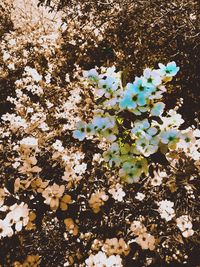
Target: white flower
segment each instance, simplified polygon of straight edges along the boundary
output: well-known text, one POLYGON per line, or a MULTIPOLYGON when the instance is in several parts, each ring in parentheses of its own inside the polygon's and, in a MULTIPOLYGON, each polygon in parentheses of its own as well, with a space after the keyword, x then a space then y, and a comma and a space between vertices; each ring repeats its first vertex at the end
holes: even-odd
POLYGON ((107 266, 105 264, 107 260, 107 257, 105 253, 101 251, 100 251, 95 255, 90 255, 90 256, 87 260, 86 258, 85 264, 86 262, 86 266, 93 267, 103 267, 107 266))
POLYGON ((15 204, 9 208, 12 210, 6 215, 5 221, 8 225, 13 226, 11 225, 15 224, 15 227, 16 231, 21 231, 23 226, 26 226, 28 224, 29 218, 29 212, 28 205, 23 203, 19 204, 21 205, 15 204))
POLYGON ((96 69, 91 69, 88 71, 83 71, 83 76, 86 78, 92 78, 97 79, 98 77, 98 71, 97 73, 96 69))
POLYGON ((74 168, 75 173, 79 174, 80 175, 84 173, 85 173, 85 172, 87 168, 87 164, 85 163, 81 163, 83 164, 77 164, 74 168))
POLYGON ((200 130, 199 129, 195 129, 193 132, 194 136, 200 138, 200 130))
POLYGON ((95 153, 93 156, 93 162, 96 162, 101 163, 103 160, 103 158, 101 154, 99 153, 95 153))
POLYGON ((174 204, 173 202, 167 200, 163 200, 159 202, 158 203, 159 208, 158 210, 160 214, 161 218, 166 219, 164 220, 169 221, 175 216, 175 212, 173 208, 174 204))
POLYGON ((198 161, 200 158, 200 151, 199 153, 200 147, 200 139, 199 139, 193 144, 191 143, 189 148, 189 152, 188 154, 196 161, 198 161))
POLYGON ((46 102, 46 104, 49 109, 54 106, 53 102, 52 104, 48 99, 46 102))
POLYGON ((30 107, 27 107, 27 113, 33 113, 34 111, 34 109, 30 107))
POLYGON ((120 267, 124 266, 122 264, 122 260, 120 256, 118 255, 113 255, 109 256, 106 262, 106 267, 120 267))
POLYGON ((45 80, 48 85, 51 81, 51 74, 49 73, 45 76, 45 80))
POLYGON ((136 196, 134 197, 138 200, 141 201, 145 198, 145 194, 138 192, 136 196))
POLYGON ((16 162, 12 164, 13 168, 17 169, 20 165, 20 162, 16 161, 14 161, 16 162))
POLYGON ((160 125, 160 129, 162 130, 168 128, 177 128, 177 130, 180 126, 180 125, 184 123, 184 119, 183 121, 181 114, 179 114, 174 110, 170 109, 172 110, 169 110, 168 115, 170 115, 166 117, 166 116, 161 117, 161 118, 163 122, 164 123, 160 125))
POLYGON ((62 159, 65 163, 70 162, 70 158, 71 160, 70 156, 69 156, 65 154, 63 156, 62 154, 62 159))
POLYGON ((147 138, 150 137, 150 135, 146 134, 145 136, 146 138, 138 138, 135 142, 135 151, 133 151, 137 154, 139 153, 144 155, 145 157, 149 157, 150 155, 155 153, 158 149, 158 146, 159 140, 157 136, 153 137, 152 136, 150 140, 147 138))
POLYGON ((136 234, 136 236, 146 232, 147 230, 145 226, 139 221, 136 221, 136 220, 132 222, 130 229, 135 236, 136 234))
POLYGON ((10 128, 12 129, 21 128, 19 127, 27 128, 28 126, 25 119, 24 119, 20 116, 15 115, 17 114, 13 114, 5 113, 7 114, 3 114, 1 118, 2 118, 2 120, 11 122, 10 123, 10 128))
POLYGON ((189 229, 187 230, 183 232, 182 231, 182 235, 186 238, 192 236, 194 233, 193 229, 189 229))
POLYGON ((162 82, 162 80, 158 71, 154 70, 149 69, 151 68, 146 68, 143 73, 143 81, 142 85, 148 87, 150 87, 155 86, 155 87, 161 84, 162 82))
POLYGON ((56 150, 60 152, 61 152, 65 149, 64 148, 61 141, 60 140, 56 140, 56 142, 52 144, 52 147, 56 150))
POLYGON ((187 215, 183 215, 179 217, 176 220, 178 228, 181 230, 183 236, 187 238, 188 237, 193 235, 194 233, 193 229, 192 228, 192 223, 189 216, 187 215))
POLYGON ((153 250, 154 250, 155 246, 155 240, 154 236, 153 236, 150 234, 145 232, 145 233, 140 234, 135 240, 137 244, 138 244, 143 248, 141 249, 148 250, 146 249, 153 250))
POLYGON ((49 129, 48 125, 46 124, 48 123, 42 122, 38 127, 43 131, 48 131, 49 129))
POLYGON ((8 68, 12 70, 16 69, 15 68, 15 64, 14 63, 10 63, 9 65, 8 63, 8 68))
POLYGON ((120 256, 118 255, 112 255, 108 257, 107 257, 105 253, 101 251, 100 251, 95 255, 91 254, 87 260, 86 258, 85 264, 86 262, 86 266, 91 267, 122 267, 122 260, 120 256))
POLYGON ((34 69, 28 66, 27 67, 26 65, 25 70, 27 74, 27 75, 32 76, 33 80, 37 82, 40 82, 38 81, 42 80, 42 75, 39 75, 39 74, 36 69, 34 69))
POLYGON ((6 51, 4 51, 3 54, 3 61, 5 61, 10 58, 10 54, 6 51))
POLYGON ((154 171, 153 174, 154 172, 154 176, 151 180, 151 185, 153 186, 157 186, 161 185, 163 177, 167 177, 167 173, 165 172, 161 172, 163 171, 158 170, 158 172, 154 171))
POLYGON ((14 46, 16 45, 16 40, 15 39, 11 39, 8 41, 9 45, 14 46))
POLYGON ((13 235, 13 231, 10 225, 4 220, 1 220, 0 218, 0 240, 2 236, 3 237, 9 236, 7 237, 9 237, 13 235))
POLYGON ((123 201, 124 196, 126 195, 122 188, 121 189, 118 185, 120 184, 118 184, 117 183, 116 188, 112 188, 107 191, 112 195, 112 196, 114 199, 120 202, 123 201))
POLYGON ((30 147, 34 147, 38 146, 38 139, 33 137, 26 137, 28 138, 23 138, 20 142, 20 144, 26 146, 30 147))

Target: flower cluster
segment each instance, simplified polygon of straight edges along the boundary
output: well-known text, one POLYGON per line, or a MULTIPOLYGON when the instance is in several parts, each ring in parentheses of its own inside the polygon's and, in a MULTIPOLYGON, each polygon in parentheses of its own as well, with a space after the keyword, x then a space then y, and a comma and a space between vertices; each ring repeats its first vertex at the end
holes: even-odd
POLYGON ((99 74, 96 69, 92 69, 83 73, 84 77, 88 79, 88 83, 93 86, 93 90, 97 105, 97 109, 91 122, 87 123, 83 121, 78 122, 77 128, 73 133, 73 137, 82 141, 86 138, 89 139, 95 136, 107 142, 109 147, 103 154, 104 159, 110 167, 120 167, 119 176, 125 181, 129 183, 138 182, 141 177, 148 174, 148 166, 151 162, 151 156, 159 151, 164 154, 169 150, 174 150, 179 143, 187 143, 191 140, 196 140, 193 131, 185 132, 178 129, 183 122, 181 115, 172 110, 164 113, 165 104, 160 101, 166 89, 166 83, 172 80, 179 70, 175 62, 171 62, 166 65, 159 64, 159 69, 154 69, 146 68, 141 77, 136 77, 133 83, 122 84, 121 76, 122 72, 116 72, 115 66, 106 69, 102 68, 102 73, 99 74))
POLYGON ((143 248, 141 249, 148 250, 146 249, 153 250, 155 249, 155 241, 156 241, 154 236, 147 232, 147 230, 145 226, 139 220, 137 221, 133 221, 130 228, 131 231, 134 236, 138 236, 132 241, 135 242, 143 248))
POLYGON ((97 266, 102 267, 100 266, 111 267, 122 267, 122 260, 120 256, 118 255, 112 255, 108 257, 104 252, 100 251, 97 254, 93 255, 93 254, 89 256, 89 257, 85 262, 87 267, 97 266))
POLYGON ((126 243, 123 238, 121 238, 118 240, 117 238, 114 238, 110 239, 106 239, 104 244, 102 248, 103 251, 106 252, 107 255, 117 254, 122 255, 120 254, 128 255, 130 250, 129 246, 126 243))
POLYGON ((174 203, 170 201, 166 200, 161 200, 163 201, 158 202, 158 206, 159 206, 158 210, 160 214, 161 218, 166 219, 164 220, 169 221, 175 216, 175 212, 173 207, 174 205, 174 203))
POLYGON ((7 213, 6 217, 2 220, 0 220, 0 237, 12 236, 14 234, 13 227, 14 225, 14 229, 18 232, 22 230, 22 227, 27 225, 29 220, 29 212, 28 205, 24 203, 22 203, 19 205, 15 204, 10 207, 10 211, 7 213))
POLYGON ((105 205, 104 204, 108 199, 109 198, 104 191, 100 191, 98 192, 92 193, 92 194, 88 202, 90 207, 91 207, 94 213, 98 213, 100 210, 101 206, 105 205))
POLYGON ((45 199, 44 203, 48 204, 52 210, 56 210, 57 209, 59 205, 59 201, 60 199, 63 195, 65 189, 64 185, 62 185, 60 186, 54 183, 52 186, 50 186, 46 187, 42 194, 42 195, 45 199))

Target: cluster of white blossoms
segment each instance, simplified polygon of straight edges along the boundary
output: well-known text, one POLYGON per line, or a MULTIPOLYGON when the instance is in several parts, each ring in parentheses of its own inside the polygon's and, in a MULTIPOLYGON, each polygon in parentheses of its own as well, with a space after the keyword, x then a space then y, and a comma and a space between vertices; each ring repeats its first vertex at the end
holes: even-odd
POLYGON ((174 207, 174 203, 168 200, 163 200, 159 202, 158 203, 158 207, 159 205, 158 211, 160 214, 161 218, 165 219, 166 221, 170 221, 175 215, 175 211, 173 207, 174 207))
POLYGON ((29 220, 29 210, 28 205, 22 202, 21 204, 15 204, 9 207, 10 211, 3 220, 0 220, 0 239, 1 237, 12 236, 14 233, 13 227, 14 225, 14 229, 18 232, 22 230, 22 227, 27 225, 29 220))
POLYGON ((27 147, 31 147, 36 148, 38 145, 38 139, 33 137, 28 137, 24 138, 19 142, 21 146, 27 147))
POLYGON ((52 145, 53 148, 59 152, 61 152, 65 149, 64 148, 61 141, 59 140, 55 140, 55 141, 52 145))
POLYGON ((25 119, 20 116, 19 115, 6 113, 1 116, 1 119, 6 122, 9 122, 10 128, 11 130, 15 131, 22 127, 25 129, 29 126, 28 125, 25 119))
POLYGON ((104 252, 100 251, 95 255, 91 254, 87 260, 86 258, 85 264, 86 262, 86 266, 91 267, 122 267, 122 259, 119 255, 115 255, 107 256, 104 252))

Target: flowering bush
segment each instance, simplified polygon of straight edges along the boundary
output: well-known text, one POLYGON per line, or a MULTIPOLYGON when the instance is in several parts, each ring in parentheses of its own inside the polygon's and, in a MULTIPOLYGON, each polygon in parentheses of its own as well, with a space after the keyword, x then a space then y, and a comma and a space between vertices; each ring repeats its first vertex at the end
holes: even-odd
POLYGON ((174 264, 179 263, 193 266, 195 253, 199 252, 199 193, 200 155, 200 131, 193 125, 185 130, 183 117, 177 111, 182 104, 181 100, 170 110, 162 97, 168 94, 168 85, 179 70, 174 61, 164 64, 159 63, 157 69, 146 68, 141 76, 127 84, 125 71, 119 71, 114 67, 105 67, 83 70, 76 64, 73 75, 66 70, 65 66, 71 59, 63 56, 65 29, 60 19, 43 27, 36 15, 24 33, 22 26, 28 19, 16 21, 14 30, 3 34, 1 41, 1 63, 0 76, 9 87, 7 98, 9 105, 1 117, 0 131, 1 135, 0 146, 1 173, 0 186, 0 265, 5 267, 16 266, 96 266, 101 267, 140 266, 162 266, 168 263, 174 264))
POLYGON ((89 85, 94 86, 94 96, 97 104, 92 121, 88 123, 81 121, 77 123, 77 129, 73 133, 73 137, 82 141, 86 138, 91 139, 95 135, 101 139, 108 148, 103 153, 104 160, 111 167, 119 167, 119 176, 125 181, 129 183, 138 182, 141 176, 147 176, 149 165, 148 160, 151 161, 150 156, 159 152, 165 154, 169 151, 174 151, 180 142, 186 147, 191 141, 195 142, 195 135, 189 129, 185 131, 180 131, 179 128, 184 121, 176 111, 171 110, 163 115, 165 104, 160 101, 164 92, 166 92, 165 84, 175 76, 179 70, 175 62, 170 62, 165 66, 160 63, 159 69, 153 70, 149 68, 145 69, 142 77, 136 77, 133 83, 127 83, 124 87, 121 78, 122 72, 115 73, 115 66, 107 69, 102 69, 101 75, 94 69, 84 72, 84 76, 89 79, 89 85))

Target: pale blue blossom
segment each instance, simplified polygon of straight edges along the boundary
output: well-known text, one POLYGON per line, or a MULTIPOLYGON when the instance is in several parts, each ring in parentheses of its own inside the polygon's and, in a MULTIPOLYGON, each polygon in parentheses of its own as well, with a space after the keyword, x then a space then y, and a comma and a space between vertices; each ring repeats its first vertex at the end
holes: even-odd
POLYGON ((135 154, 140 154, 146 156, 144 157, 149 157, 150 155, 155 153, 156 152, 157 152, 159 145, 158 147, 159 142, 159 138, 156 136, 157 137, 153 137, 150 139, 143 138, 135 140, 135 151, 134 149, 135 154))
POLYGON ((162 75, 167 77, 171 77, 175 76, 180 69, 180 67, 177 67, 175 62, 173 61, 169 63, 166 66, 161 63, 158 64, 160 69, 160 71, 162 75))
POLYGON ((148 164, 146 159, 144 158, 134 158, 130 160, 124 163, 123 163, 122 167, 119 171, 119 176, 125 181, 129 183, 131 183, 138 182, 142 173, 148 174, 148 164))
POLYGON ((120 101, 121 97, 123 93, 122 89, 117 89, 119 90, 114 91, 112 95, 112 98, 108 99, 107 98, 104 102, 104 105, 105 107, 110 109, 111 108, 116 108, 117 110, 117 107, 115 107, 120 101))
POLYGON ((156 90, 156 88, 151 84, 149 87, 147 84, 147 86, 143 84, 143 77, 136 77, 134 82, 132 83, 134 84, 128 83, 127 85, 127 89, 129 89, 129 88, 136 94, 140 94, 145 96, 146 97, 150 96, 152 92, 156 90))
POLYGON ((110 98, 108 97, 112 96, 113 92, 117 90, 119 86, 118 80, 114 77, 109 76, 104 79, 100 79, 98 83, 99 88, 96 90, 96 94, 101 97, 105 95, 106 98, 110 98))
POLYGON ((158 131, 156 127, 151 126, 148 120, 146 119, 145 119, 141 121, 137 121, 134 123, 134 127, 131 130, 132 135, 132 139, 143 138, 149 140, 153 137, 151 136, 155 136, 157 132, 158 131))
POLYGON ((98 78, 99 75, 96 69, 91 69, 87 71, 83 71, 83 76, 86 78, 90 79, 94 79, 95 81, 99 79, 98 78))
POLYGON ((175 149, 176 147, 176 145, 180 138, 180 132, 178 130, 174 129, 171 129, 167 130, 161 133, 160 136, 161 141, 163 144, 167 144, 169 148, 171 148, 175 149))
POLYGON ((158 71, 157 70, 153 70, 149 68, 146 68, 143 73, 143 80, 142 85, 146 87, 155 87, 159 86, 162 82, 161 76, 160 75, 158 71))
POLYGON ((106 117, 96 116, 98 117, 94 117, 92 123, 94 127, 94 130, 98 132, 100 132, 110 128, 113 128, 114 127, 116 123, 114 119, 110 116, 111 117, 106 117))
POLYGON ((163 113, 165 106, 166 105, 162 102, 158 102, 152 105, 154 106, 152 107, 150 112, 152 116, 159 116, 163 113))
POLYGON ((79 139, 79 141, 83 141, 85 139, 86 135, 86 130, 85 132, 86 127, 86 123, 85 122, 81 122, 81 121, 77 123, 77 128, 74 132, 73 130, 73 137, 77 139, 79 139))
POLYGON ((117 166, 119 166, 121 162, 119 149, 119 145, 117 143, 113 143, 107 151, 103 153, 104 160, 109 163, 110 167, 114 166, 112 165, 115 164, 117 166))
POLYGON ((134 85, 130 84, 127 85, 127 90, 126 90, 122 99, 120 100, 119 105, 121 109, 129 109, 133 110, 137 108, 137 106, 143 106, 145 105, 147 100, 145 94, 139 93, 141 94, 137 94, 134 89, 134 85))

